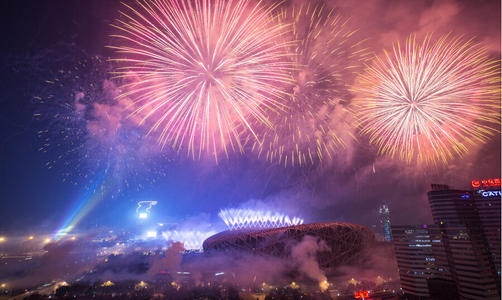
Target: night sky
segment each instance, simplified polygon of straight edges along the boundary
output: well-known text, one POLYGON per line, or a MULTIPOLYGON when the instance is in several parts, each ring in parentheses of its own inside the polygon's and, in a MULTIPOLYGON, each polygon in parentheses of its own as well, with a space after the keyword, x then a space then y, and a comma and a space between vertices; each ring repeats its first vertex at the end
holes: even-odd
MULTIPOLYGON (((127 227, 134 223, 136 202, 144 200, 159 201, 153 212, 154 217, 167 222, 188 223, 195 227, 218 222, 217 213, 220 208, 238 207, 271 209, 303 217, 307 222, 326 221, 344 221, 367 225, 376 224, 378 205, 389 204, 392 224, 421 224, 431 222, 426 193, 431 183, 444 183, 456 188, 468 188, 472 179, 501 177, 501 142, 499 133, 486 144, 472 147, 470 153, 445 165, 432 168, 406 164, 397 160, 377 155, 376 149, 361 135, 333 159, 310 166, 285 168, 249 155, 232 154, 216 165, 213 161, 193 160, 167 152, 147 158, 145 162, 135 163, 119 177, 104 182, 110 185, 106 195, 80 223, 78 229, 98 227, 127 227)), ((0 8, 2 19, 0 102, 0 186, 2 206, 0 210, 0 232, 23 233, 34 229, 44 232, 56 229, 78 204, 100 177, 105 159, 113 161, 115 173, 122 161, 113 156, 103 159, 103 144, 65 155, 73 147, 59 140, 60 147, 49 147, 47 152, 39 150, 44 143, 37 132, 58 127, 48 119, 36 120, 33 115, 42 111, 45 117, 52 107, 43 107, 35 98, 50 95, 74 94, 78 88, 70 85, 54 89, 45 82, 57 76, 59 70, 68 70, 83 61, 92 61, 98 57, 98 66, 103 67, 113 51, 105 47, 111 43, 112 26, 121 6, 119 1, 85 0, 48 1, 2 1, 0 8), (99 157, 99 165, 83 162, 82 153, 89 153, 93 157, 99 157), (45 163, 54 160, 64 161, 49 169, 45 163)), ((328 5, 338 8, 342 16, 351 17, 350 23, 359 28, 358 35, 367 39, 367 47, 377 54, 391 48, 394 41, 401 41, 414 32, 419 38, 430 32, 439 35, 449 33, 473 37, 487 48, 491 57, 500 59, 500 1, 414 1, 379 0, 375 1, 327 1, 328 5)), ((82 80, 95 80, 99 86, 107 75, 106 71, 99 75, 88 74, 82 80)), ((131 128, 127 134, 142 135, 141 129, 131 128)))

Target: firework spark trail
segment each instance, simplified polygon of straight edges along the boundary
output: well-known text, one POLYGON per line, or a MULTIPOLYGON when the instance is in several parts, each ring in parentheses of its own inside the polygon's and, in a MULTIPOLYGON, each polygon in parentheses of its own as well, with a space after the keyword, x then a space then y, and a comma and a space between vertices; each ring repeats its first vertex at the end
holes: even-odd
POLYGON ((398 42, 391 53, 385 52, 385 57, 377 57, 361 77, 355 89, 359 95, 354 102, 362 132, 369 135, 370 142, 377 145, 380 153, 398 157, 404 161, 431 164, 443 163, 468 152, 469 146, 479 142, 484 143, 495 133, 500 122, 500 62, 489 58, 482 46, 464 38, 446 35, 434 42, 429 36, 419 45, 411 35, 403 48, 398 42))
MULTIPOLYGON (((39 129, 38 137, 41 144, 39 148, 47 157, 46 167, 61 172, 62 181, 84 186, 91 185, 102 169, 106 170, 111 178, 105 182, 115 188, 106 187, 113 198, 131 189, 142 190, 146 182, 152 185, 159 178, 165 176, 168 159, 161 151, 156 143, 146 138, 136 129, 136 125, 123 119, 123 104, 115 101, 116 87, 109 79, 110 63, 98 56, 89 57, 85 54, 78 63, 74 64, 75 57, 81 57, 76 55, 58 60, 57 72, 51 71, 50 76, 38 91, 33 100, 37 107, 33 116, 39 129)), ((72 53, 75 49, 65 47, 55 53, 72 53)))
POLYGON ((292 217, 279 213, 275 212, 244 209, 225 209, 219 211, 218 215, 231 230, 238 229, 257 228, 283 227, 303 224, 304 220, 297 217, 292 217))
POLYGON ((274 127, 270 129, 265 128, 261 131, 260 142, 253 141, 253 150, 270 161, 292 166, 315 162, 331 158, 345 143, 345 137, 349 131, 344 119, 347 113, 342 104, 346 99, 348 92, 348 84, 353 71, 367 55, 367 51, 362 48, 363 41, 354 39, 355 31, 350 29, 346 21, 332 9, 326 8, 324 3, 309 1, 280 10, 278 14, 279 23, 292 24, 290 39, 296 41, 291 48, 292 55, 294 87, 288 90, 289 101, 285 111, 271 112, 270 117, 274 127))
POLYGON ((214 156, 218 161, 218 151, 223 150, 227 156, 229 149, 243 151, 239 127, 243 128, 256 139, 256 132, 251 125, 253 121, 270 126, 270 121, 264 116, 265 111, 284 109, 282 85, 289 84, 287 56, 287 42, 283 38, 287 26, 276 23, 270 13, 275 6, 264 8, 260 2, 253 4, 247 0, 234 1, 206 0, 180 1, 155 0, 150 2, 138 1, 138 10, 126 5, 130 13, 122 13, 125 19, 115 26, 122 33, 115 35, 122 45, 112 46, 122 57, 115 59, 123 65, 117 71, 117 75, 127 82, 123 87, 124 91, 121 97, 130 97, 134 102, 131 115, 139 118, 139 124, 149 127, 149 133, 158 132, 158 140, 164 146, 169 143, 178 151, 185 149, 188 155, 201 157, 204 152, 214 156))
MULTIPOLYGON (((57 72, 51 72, 50 78, 46 80, 34 98, 36 109, 33 117, 41 128, 38 132, 38 137, 41 143, 39 151, 49 154, 51 158, 45 164, 48 169, 62 169, 62 181, 68 181, 76 185, 82 181, 86 181, 94 175, 98 167, 94 164, 95 160, 89 156, 95 149, 90 150, 88 143, 90 136, 87 126, 89 119, 89 108, 95 102, 103 101, 104 95, 101 88, 101 81, 106 80, 108 70, 104 61, 98 57, 85 58, 68 67, 65 58, 58 62, 61 66, 57 72)), ((68 53, 74 50, 64 48, 68 53)), ((75 60, 76 53, 71 59, 75 60)))

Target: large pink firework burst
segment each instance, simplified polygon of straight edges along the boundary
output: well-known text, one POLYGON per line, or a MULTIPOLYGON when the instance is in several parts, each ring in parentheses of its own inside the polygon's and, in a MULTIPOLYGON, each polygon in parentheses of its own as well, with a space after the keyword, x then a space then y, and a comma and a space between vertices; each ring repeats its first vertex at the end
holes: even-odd
POLYGON ((359 94, 353 104, 359 119, 361 131, 369 136, 370 142, 376 145, 381 153, 410 162, 424 163, 430 165, 447 162, 468 152, 471 145, 488 142, 490 136, 497 132, 500 122, 500 62, 490 58, 483 47, 472 40, 446 35, 434 41, 428 35, 421 44, 416 42, 414 37, 410 37, 404 46, 397 44, 391 53, 385 52, 385 56, 376 58, 361 76, 355 90, 359 94))
POLYGON ((289 84, 287 56, 287 43, 283 38, 287 26, 275 22, 270 13, 274 8, 246 0, 155 0, 137 2, 137 9, 127 5, 128 13, 123 13, 124 19, 115 27, 122 33, 115 35, 119 41, 117 46, 111 46, 121 55, 116 60, 123 64, 116 72, 125 82, 122 96, 132 99, 131 116, 138 118, 139 123, 148 127, 150 133, 157 132, 159 142, 163 145, 169 144, 177 150, 186 151, 191 157, 199 157, 205 153, 212 155, 217 160, 221 150, 227 154, 229 149, 242 151, 243 147, 241 141, 242 129, 256 138, 256 132, 251 124, 272 125, 265 115, 266 111, 283 109, 283 85, 289 84))
POLYGON ((295 3, 278 11, 278 21, 284 24, 291 24, 292 29, 289 34, 289 39, 295 42, 290 46, 293 85, 287 89, 288 95, 288 106, 282 111, 269 113, 269 119, 273 121, 273 129, 266 128, 259 130, 260 136, 259 142, 252 138, 252 148, 260 156, 272 162, 276 162, 285 166, 299 166, 318 163, 323 160, 329 160, 344 147, 348 139, 352 140, 348 122, 350 115, 345 105, 348 101, 349 87, 354 72, 360 68, 368 53, 363 47, 364 41, 357 39, 355 30, 348 24, 348 20, 341 17, 334 8, 330 8, 322 1, 307 1, 295 3))

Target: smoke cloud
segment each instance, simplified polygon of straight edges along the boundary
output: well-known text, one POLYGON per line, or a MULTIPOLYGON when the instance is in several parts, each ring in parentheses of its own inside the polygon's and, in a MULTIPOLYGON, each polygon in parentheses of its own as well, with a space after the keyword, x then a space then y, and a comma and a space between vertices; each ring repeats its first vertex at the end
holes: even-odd
POLYGON ((300 243, 292 247, 291 252, 291 257, 293 261, 299 263, 298 270, 303 273, 311 279, 315 281, 320 282, 326 281, 326 277, 324 273, 320 268, 317 261, 317 256, 318 252, 323 251, 328 251, 330 250, 324 241, 318 239, 311 236, 305 236, 300 243))

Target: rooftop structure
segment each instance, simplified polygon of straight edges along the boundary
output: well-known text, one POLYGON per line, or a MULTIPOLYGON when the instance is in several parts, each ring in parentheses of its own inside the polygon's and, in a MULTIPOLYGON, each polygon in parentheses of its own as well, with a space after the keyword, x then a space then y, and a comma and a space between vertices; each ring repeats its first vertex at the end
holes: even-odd
POLYGON ((310 236, 316 238, 327 246, 326 250, 318 253, 317 257, 320 267, 324 269, 329 269, 337 266, 341 264, 349 263, 357 258, 359 253, 376 240, 373 233, 367 226, 345 223, 313 223, 276 228, 253 230, 231 230, 219 233, 207 239, 203 244, 204 251, 241 251, 250 253, 271 255, 279 257, 289 257, 292 247, 302 240, 306 236, 310 236))

